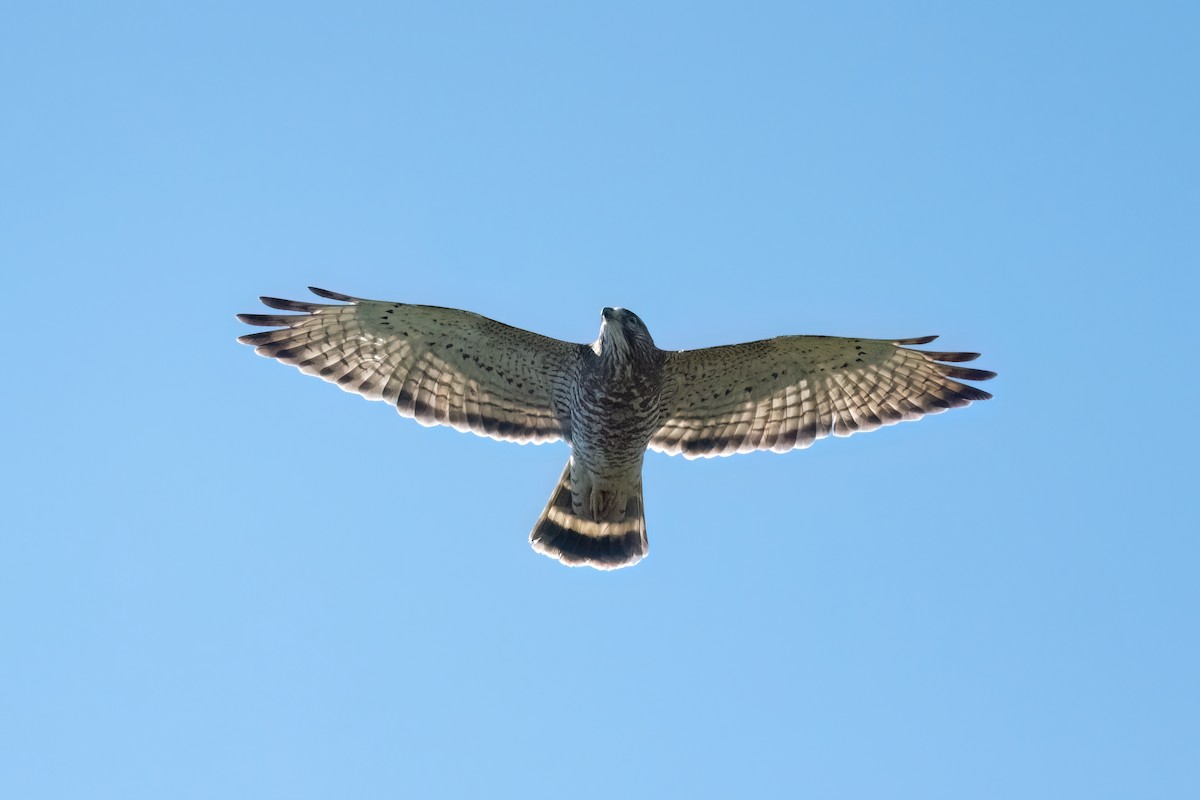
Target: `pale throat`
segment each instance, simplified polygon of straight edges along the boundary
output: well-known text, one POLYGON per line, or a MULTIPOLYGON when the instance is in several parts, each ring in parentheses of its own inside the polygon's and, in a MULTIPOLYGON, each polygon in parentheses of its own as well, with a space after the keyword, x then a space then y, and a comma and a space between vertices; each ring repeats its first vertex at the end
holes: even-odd
POLYGON ((629 361, 632 351, 631 345, 619 326, 604 319, 598 339, 592 345, 592 351, 602 358, 610 358, 620 362, 629 361))

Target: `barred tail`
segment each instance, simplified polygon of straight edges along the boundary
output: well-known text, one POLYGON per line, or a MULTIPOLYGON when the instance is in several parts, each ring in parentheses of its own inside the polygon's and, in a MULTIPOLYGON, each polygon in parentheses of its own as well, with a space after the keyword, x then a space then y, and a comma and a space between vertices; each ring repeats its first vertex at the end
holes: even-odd
POLYGON ((636 492, 627 502, 624 518, 619 521, 595 521, 575 514, 573 510, 571 483, 571 461, 569 460, 549 503, 539 518, 530 535, 530 543, 535 550, 570 566, 589 566, 603 571, 634 565, 648 554, 648 548, 640 483, 636 492))

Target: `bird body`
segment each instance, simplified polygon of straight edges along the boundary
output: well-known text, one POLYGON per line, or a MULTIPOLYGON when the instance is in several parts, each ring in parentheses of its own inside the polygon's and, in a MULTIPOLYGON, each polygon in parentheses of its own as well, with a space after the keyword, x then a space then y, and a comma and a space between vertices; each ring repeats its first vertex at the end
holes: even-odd
POLYGON ((576 376, 570 387, 570 438, 573 453, 555 492, 531 534, 531 543, 539 551, 568 563, 588 563, 594 566, 625 566, 639 560, 648 552, 642 496, 642 464, 649 440, 659 426, 662 403, 664 353, 656 348, 646 327, 636 315, 624 309, 603 309, 601 331, 596 343, 581 352, 576 376))
POLYGON ((462 310, 366 300, 313 288, 312 292, 341 304, 319 304, 263 297, 266 306, 301 314, 238 315, 243 322, 277 329, 238 337, 259 352, 369 398, 392 403, 400 413, 426 425, 442 424, 493 438, 524 443, 566 440, 573 452, 529 538, 534 549, 567 564, 609 569, 635 564, 648 553, 643 501, 642 462, 647 448, 695 459, 763 449, 781 452, 804 447, 827 435, 845 436, 989 398, 990 394, 959 381, 990 379, 995 373, 952 365, 978 357, 976 353, 919 351, 904 345, 925 344, 937 337, 887 340, 815 336, 787 336, 742 344, 677 352, 659 350, 639 316, 623 308, 604 308, 599 338, 590 345, 568 343, 525 331, 462 310))

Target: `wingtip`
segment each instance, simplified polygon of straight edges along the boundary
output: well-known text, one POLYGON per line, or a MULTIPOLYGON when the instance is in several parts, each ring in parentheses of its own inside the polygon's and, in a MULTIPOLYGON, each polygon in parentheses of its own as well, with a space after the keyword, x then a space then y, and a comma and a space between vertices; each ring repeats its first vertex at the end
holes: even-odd
POLYGON ((260 301, 268 307, 280 310, 297 312, 312 313, 329 306, 300 301, 296 301, 270 296, 260 296, 260 301))
POLYGON ((938 365, 941 374, 960 380, 984 381, 992 379, 996 377, 997 373, 993 371, 946 365, 938 365))
POLYGON ((930 335, 928 336, 916 337, 896 340, 892 343, 899 345, 918 345, 930 343, 940 337, 937 335, 930 335))
POLYGON ((360 299, 343 294, 338 293, 312 286, 307 287, 314 294, 321 297, 334 300, 353 303, 360 299))

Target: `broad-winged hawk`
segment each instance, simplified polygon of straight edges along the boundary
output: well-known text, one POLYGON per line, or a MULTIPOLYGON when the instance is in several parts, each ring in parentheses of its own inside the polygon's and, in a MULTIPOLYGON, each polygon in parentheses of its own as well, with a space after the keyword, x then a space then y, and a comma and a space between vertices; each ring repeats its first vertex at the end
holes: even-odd
POLYGON ((604 308, 598 340, 590 344, 573 344, 521 330, 463 310, 367 300, 314 288, 313 293, 341 304, 321 304, 262 297, 265 306, 298 314, 238 315, 243 322, 276 329, 239 337, 257 351, 372 400, 384 400, 423 425, 444 425, 501 440, 532 443, 565 440, 573 451, 551 498, 529 537, 533 548, 566 564, 611 569, 633 565, 648 553, 643 507, 642 462, 646 448, 693 459, 764 450, 782 452, 805 447, 825 435, 845 436, 990 398, 988 393, 959 381, 990 379, 996 373, 942 363, 971 361, 979 354, 909 349, 937 337, 887 340, 791 335, 748 343, 677 352, 658 350, 641 318, 624 308, 604 308))

